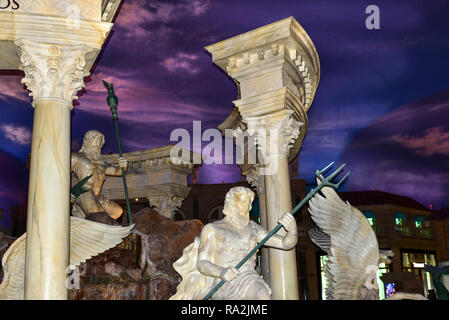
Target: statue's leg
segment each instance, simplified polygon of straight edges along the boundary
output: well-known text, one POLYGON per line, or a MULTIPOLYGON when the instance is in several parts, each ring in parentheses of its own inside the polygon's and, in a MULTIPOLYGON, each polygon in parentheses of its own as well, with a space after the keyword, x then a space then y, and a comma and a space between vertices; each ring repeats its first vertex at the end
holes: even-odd
POLYGON ((271 300, 271 294, 266 284, 260 281, 256 281, 253 285, 250 290, 249 289, 245 298, 244 296, 244 300, 271 300))
POLYGON ((104 209, 104 210, 110 217, 114 219, 118 219, 122 214, 123 212, 123 208, 119 205, 113 201, 106 198, 100 195, 99 200, 104 209))
POLYGON ((76 202, 81 208, 84 212, 86 216, 90 213, 95 212, 101 212, 105 211, 100 203, 97 198, 92 191, 89 190, 89 191, 82 194, 77 198, 76 202))

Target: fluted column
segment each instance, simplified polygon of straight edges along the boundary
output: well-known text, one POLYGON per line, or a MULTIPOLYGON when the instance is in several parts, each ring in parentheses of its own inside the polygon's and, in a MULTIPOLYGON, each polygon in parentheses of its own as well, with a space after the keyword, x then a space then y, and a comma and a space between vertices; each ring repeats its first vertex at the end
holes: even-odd
POLYGON ((25 277, 25 299, 67 299, 66 270, 69 263, 69 246, 70 176, 70 113, 76 92, 84 86, 83 80, 85 69, 85 56, 91 49, 86 46, 55 45, 24 40, 14 42, 20 50, 21 68, 25 73, 22 83, 26 85, 33 99, 34 113, 34 120, 32 137, 28 205, 26 258, 25 277))

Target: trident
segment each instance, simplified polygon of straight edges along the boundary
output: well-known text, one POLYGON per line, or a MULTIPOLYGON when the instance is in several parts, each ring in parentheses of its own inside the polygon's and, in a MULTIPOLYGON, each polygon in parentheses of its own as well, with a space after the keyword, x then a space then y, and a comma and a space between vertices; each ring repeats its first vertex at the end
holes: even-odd
MULTIPOLYGON (((332 162, 324 168, 315 172, 315 176, 319 179, 320 183, 318 184, 316 188, 312 189, 302 201, 298 204, 295 207, 291 212, 292 216, 306 203, 321 189, 324 187, 331 187, 337 190, 348 176, 349 176, 350 172, 347 173, 341 180, 336 183, 332 183, 331 180, 338 174, 342 171, 346 164, 341 165, 340 167, 327 177, 324 177, 323 174, 333 166, 334 162, 332 162)), ((252 257, 268 240, 282 228, 282 224, 278 223, 276 227, 272 231, 268 233, 266 237, 258 243, 258 245, 243 258, 234 268, 238 269, 252 257)), ((207 300, 227 281, 222 280, 201 300, 207 300)))
MULTIPOLYGON (((114 92, 113 83, 110 84, 103 80, 103 83, 108 92, 107 102, 110 108, 112 113, 112 117, 114 121, 115 129, 117 140, 119 153, 119 157, 122 157, 122 152, 119 133, 118 126, 118 118, 117 111, 118 99, 114 92)), ((127 208, 128 214, 129 225, 133 224, 132 223, 132 218, 130 205, 127 185, 126 176, 124 168, 121 168, 123 182, 127 208)))

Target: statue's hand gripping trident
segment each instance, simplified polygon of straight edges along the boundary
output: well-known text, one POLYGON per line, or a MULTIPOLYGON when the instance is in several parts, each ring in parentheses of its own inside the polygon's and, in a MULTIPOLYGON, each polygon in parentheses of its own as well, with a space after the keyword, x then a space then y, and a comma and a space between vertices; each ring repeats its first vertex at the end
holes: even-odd
POLYGON ((126 176, 125 172, 128 166, 128 162, 123 156, 121 146, 119 133, 118 126, 118 116, 117 111, 118 99, 114 92, 114 88, 112 83, 110 84, 103 80, 103 83, 108 92, 107 102, 111 110, 114 123, 117 140, 119 153, 119 165, 121 169, 125 195, 128 214, 128 218, 129 224, 132 224, 132 215, 130 205, 127 185, 126 176))

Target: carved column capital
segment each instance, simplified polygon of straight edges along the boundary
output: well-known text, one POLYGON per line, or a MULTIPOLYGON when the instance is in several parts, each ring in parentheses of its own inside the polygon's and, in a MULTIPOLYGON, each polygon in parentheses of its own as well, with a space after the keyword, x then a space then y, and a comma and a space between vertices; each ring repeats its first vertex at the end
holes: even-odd
POLYGON ((76 95, 78 91, 84 87, 84 82, 83 78, 89 74, 86 70, 86 64, 85 55, 93 49, 85 45, 66 45, 42 43, 23 39, 14 41, 20 51, 20 59, 21 63, 19 68, 25 72, 25 77, 20 81, 27 86, 33 99, 33 104, 40 99, 55 99, 64 101, 72 105, 73 100, 79 99, 76 95))
POLYGON ((260 168, 259 165, 253 165, 255 166, 251 166, 251 168, 249 171, 243 172, 249 184, 256 189, 258 194, 260 195, 265 194, 265 186, 264 175, 260 172, 260 168))
POLYGON ((160 196, 149 196, 148 199, 151 206, 155 207, 159 214, 171 219, 174 219, 175 214, 177 210, 181 207, 184 198, 173 195, 162 195, 160 196))
POLYGON ((293 115, 293 110, 285 110, 282 115, 277 117, 272 115, 251 117, 244 117, 244 120, 247 124, 249 135, 254 135, 258 150, 264 155, 273 154, 288 154, 290 150, 294 145, 296 141, 300 136, 305 134, 305 128, 302 128, 305 123, 296 119, 293 115))

